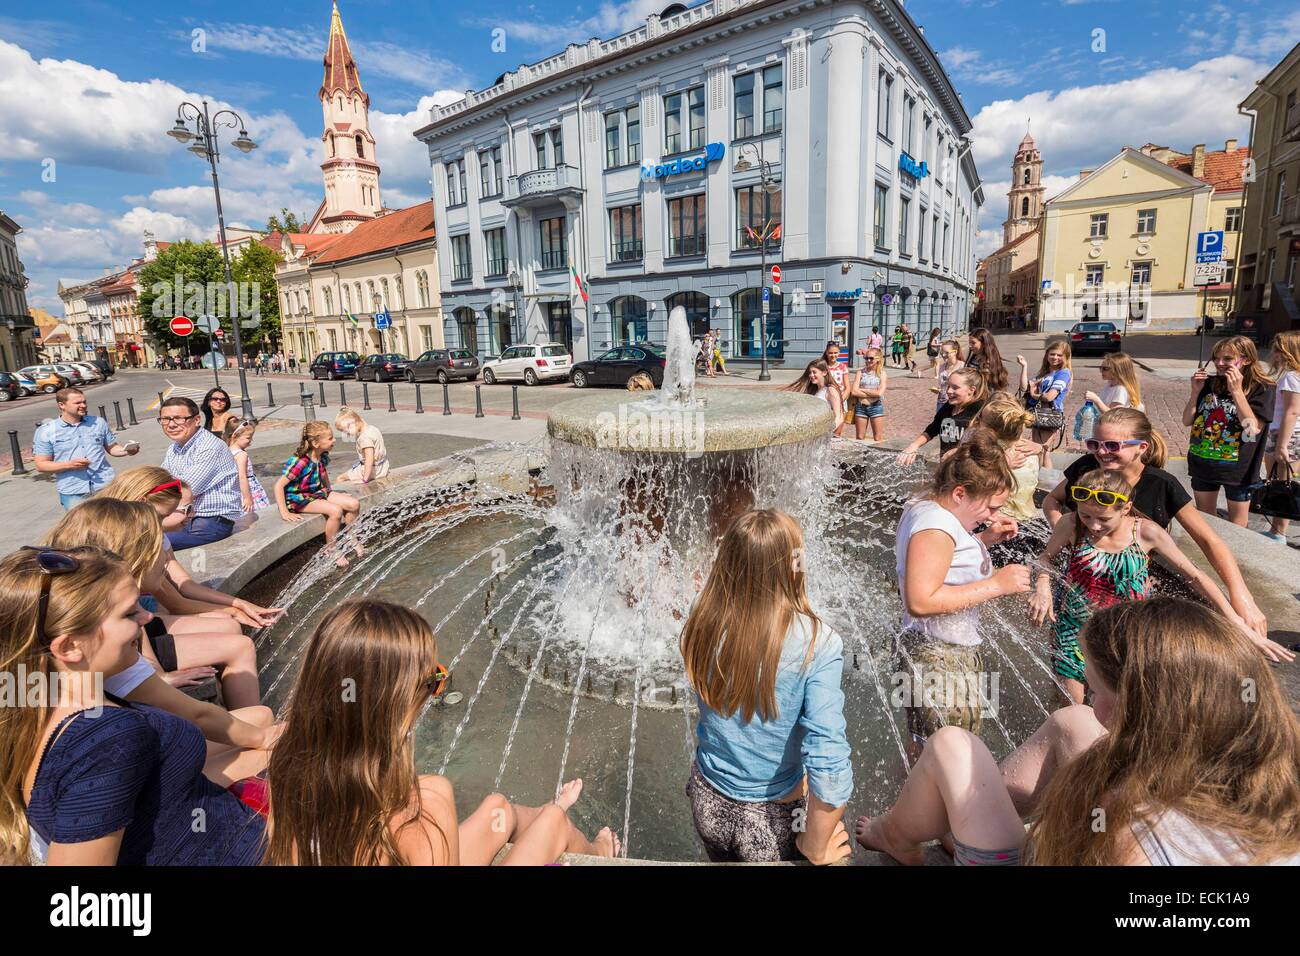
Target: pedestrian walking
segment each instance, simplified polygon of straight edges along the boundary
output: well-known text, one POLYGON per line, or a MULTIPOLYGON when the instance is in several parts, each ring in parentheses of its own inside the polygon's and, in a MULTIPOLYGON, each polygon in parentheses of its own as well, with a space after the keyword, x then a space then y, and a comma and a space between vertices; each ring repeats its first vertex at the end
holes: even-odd
POLYGON ((68 510, 113 480, 115 472, 106 457, 121 457, 138 454, 140 445, 135 442, 119 443, 103 419, 87 414, 87 405, 84 393, 75 388, 65 388, 55 393, 59 416, 41 425, 34 435, 33 446, 34 461, 38 472, 57 475, 56 486, 63 508, 68 510))

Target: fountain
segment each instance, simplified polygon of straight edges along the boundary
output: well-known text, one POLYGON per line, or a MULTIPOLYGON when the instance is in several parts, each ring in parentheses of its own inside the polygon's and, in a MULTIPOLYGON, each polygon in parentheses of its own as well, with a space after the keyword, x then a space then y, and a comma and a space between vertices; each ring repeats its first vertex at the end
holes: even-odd
MULTIPOLYGON (((367 543, 367 556, 342 575, 323 552, 308 561, 274 601, 291 612, 258 638, 262 685, 269 704, 281 706, 307 635, 322 615, 343 600, 367 596, 416 607, 434 626, 455 694, 430 704, 416 729, 421 770, 449 774, 464 805, 497 788, 523 803, 549 800, 562 779, 582 775, 587 785, 575 812, 579 826, 616 826, 633 857, 702 860, 683 791, 693 756, 694 698, 684 681, 677 642, 682 623, 708 570, 717 540, 735 515, 751 507, 779 507, 794 515, 805 529, 807 578, 813 607, 844 637, 846 710, 857 785, 850 812, 879 812, 893 800, 906 773, 891 646, 900 618, 893 568, 893 529, 902 505, 927 474, 923 464, 900 469, 885 452, 855 443, 832 447, 830 413, 823 402, 797 394, 742 388, 695 388, 693 352, 683 309, 670 316, 663 388, 656 394, 608 391, 583 395, 553 408, 546 440, 535 447, 504 446, 451 457, 388 503, 365 511, 352 533, 367 543)), ((1032 635, 1020 612, 997 604, 983 611, 999 681, 984 735, 999 756, 1029 735, 1059 698, 1045 650, 1045 631, 1032 635)))

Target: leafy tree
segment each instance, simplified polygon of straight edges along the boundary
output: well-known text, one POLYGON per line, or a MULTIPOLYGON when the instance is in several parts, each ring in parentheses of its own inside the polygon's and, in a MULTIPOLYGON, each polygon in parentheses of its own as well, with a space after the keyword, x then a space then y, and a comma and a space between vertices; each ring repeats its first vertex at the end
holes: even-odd
POLYGON ((265 341, 271 344, 277 343, 281 336, 281 319, 275 268, 281 257, 279 253, 260 243, 250 243, 244 247, 240 254, 231 264, 232 277, 236 283, 256 283, 258 288, 261 326, 256 329, 241 329, 241 337, 248 343, 265 341))
POLYGON ((306 216, 300 218, 283 206, 278 216, 273 214, 267 219, 266 232, 297 233, 303 231, 306 216))

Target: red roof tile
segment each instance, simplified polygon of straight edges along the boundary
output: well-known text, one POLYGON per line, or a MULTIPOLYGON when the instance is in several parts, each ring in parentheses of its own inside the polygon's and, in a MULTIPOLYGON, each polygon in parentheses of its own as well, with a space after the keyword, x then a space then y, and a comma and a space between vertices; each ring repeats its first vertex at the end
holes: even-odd
MULTIPOLYGON (((1244 188, 1243 178, 1246 161, 1250 156, 1250 149, 1245 146, 1231 151, 1223 150, 1206 152, 1204 174, 1199 179, 1213 186, 1217 192, 1239 191, 1244 188)), ((1191 176, 1193 159, 1189 155, 1169 159, 1166 164, 1191 176)))
POLYGON ((434 239, 436 232, 434 222, 432 200, 408 208, 395 211, 387 215, 363 222, 350 232, 342 235, 316 260, 317 264, 342 261, 409 244, 434 239))
POLYGON ((359 94, 368 108, 369 99, 362 89, 359 78, 359 74, 345 34, 336 2, 332 11, 330 32, 327 49, 323 63, 325 69, 323 82, 318 95, 322 98, 340 89, 348 95, 359 94))

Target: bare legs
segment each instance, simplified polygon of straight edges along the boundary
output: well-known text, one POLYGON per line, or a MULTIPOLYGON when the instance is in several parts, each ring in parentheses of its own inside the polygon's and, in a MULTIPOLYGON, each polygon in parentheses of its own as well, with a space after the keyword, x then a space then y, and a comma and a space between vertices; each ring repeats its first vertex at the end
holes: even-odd
MULTIPOLYGON (((1236 501, 1226 500, 1226 508, 1229 522, 1244 527, 1248 525, 1250 501, 1236 501)), ((1217 509, 1218 489, 1212 492, 1193 489, 1193 494, 1197 510, 1208 515, 1217 515, 1217 509)))
POLYGON ((207 665, 222 667, 222 695, 226 708, 232 710, 255 707, 261 703, 256 660, 256 653, 252 640, 243 634, 189 634, 176 637, 175 646, 178 670, 207 665))
POLYGON ((990 850, 1019 849, 1025 839, 1021 817, 1033 809, 1054 772, 1106 733, 1089 707, 1077 706, 1056 711, 999 769, 982 740, 957 727, 944 727, 929 738, 892 810, 878 818, 860 817, 854 827, 859 844, 885 852, 904 864, 920 864, 923 859, 922 844, 951 832, 957 840, 971 847, 990 850))
MULTIPOLYGON (((340 530, 351 525, 359 514, 360 503, 354 496, 339 492, 331 491, 326 499, 314 500, 302 508, 302 513, 319 514, 326 518, 325 536, 327 548, 331 548, 340 530)), ((348 566, 348 560, 340 554, 336 562, 339 567, 344 568, 348 566)), ((364 553, 359 543, 353 547, 359 557, 364 553)))
POLYGON ((502 861, 503 865, 541 865, 555 861, 564 852, 615 857, 620 847, 618 839, 608 827, 602 829, 593 841, 589 841, 569 820, 567 814, 582 792, 582 780, 574 780, 564 785, 556 801, 539 808, 513 804, 499 793, 490 794, 471 815, 459 825, 460 861, 462 865, 488 866, 507 843, 513 843, 512 849, 502 861))

